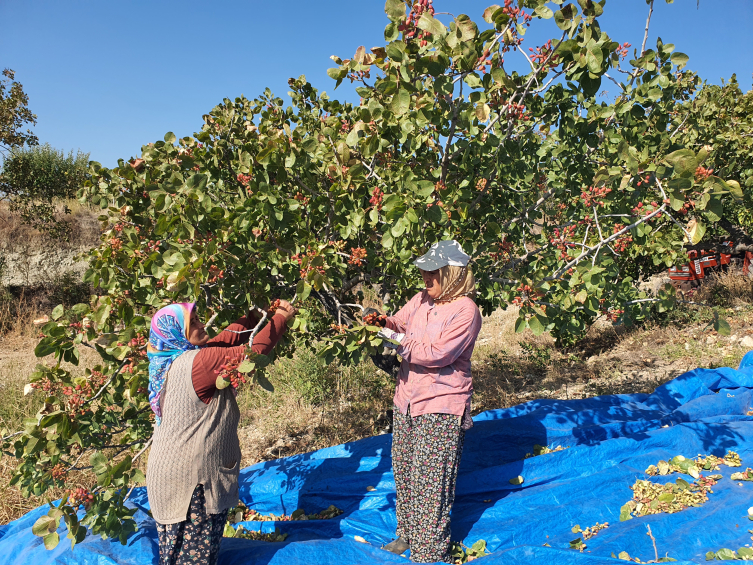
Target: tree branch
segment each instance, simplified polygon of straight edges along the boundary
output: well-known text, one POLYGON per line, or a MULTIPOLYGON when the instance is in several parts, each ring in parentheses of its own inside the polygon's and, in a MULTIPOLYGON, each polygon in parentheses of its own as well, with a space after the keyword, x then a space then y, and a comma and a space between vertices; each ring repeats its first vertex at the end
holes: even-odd
POLYGON ((642 43, 640 57, 642 57, 645 53, 645 48, 648 36, 649 31, 649 27, 654 5, 654 0, 650 0, 648 17, 647 18, 644 35, 643 41, 642 43))

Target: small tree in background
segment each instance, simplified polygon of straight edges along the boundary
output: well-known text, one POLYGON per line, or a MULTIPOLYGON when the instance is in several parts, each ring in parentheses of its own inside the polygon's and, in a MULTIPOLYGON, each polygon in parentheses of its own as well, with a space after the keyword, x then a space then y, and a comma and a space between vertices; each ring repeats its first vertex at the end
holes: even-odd
MULTIPOLYGON (((59 220, 56 216, 56 201, 75 198, 77 191, 88 177, 87 173, 89 154, 80 152, 66 154, 62 151, 46 145, 12 149, 4 161, 0 175, 0 198, 8 201, 10 211, 19 214, 23 222, 37 229, 54 239, 66 239, 70 236, 71 227, 69 222, 59 220)), ((70 213, 70 209, 64 205, 63 210, 66 214, 70 213)))
POLYGON ((743 93, 735 75, 722 85, 704 84, 695 97, 678 108, 676 117, 683 124, 678 130, 677 140, 685 146, 697 148, 706 147, 709 151, 709 156, 705 165, 706 171, 725 178, 740 190, 741 199, 728 201, 726 211, 710 235, 717 236, 696 247, 706 247, 718 245, 720 241, 732 236, 737 251, 753 251, 753 90, 743 93))
POLYGON ((23 86, 14 80, 15 71, 5 68, 0 79, 0 150, 4 153, 15 147, 22 147, 26 145, 35 145, 39 142, 37 138, 29 129, 25 133, 21 131, 25 124, 36 124, 36 116, 28 108, 28 97, 23 90, 23 86))

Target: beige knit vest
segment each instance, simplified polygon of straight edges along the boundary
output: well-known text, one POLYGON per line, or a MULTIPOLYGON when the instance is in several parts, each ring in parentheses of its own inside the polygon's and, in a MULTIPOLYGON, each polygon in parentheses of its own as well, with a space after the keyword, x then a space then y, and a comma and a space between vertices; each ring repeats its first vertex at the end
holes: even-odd
POLYGON ((181 355, 173 362, 168 372, 160 400, 162 413, 161 425, 155 427, 152 446, 149 454, 146 477, 148 497, 153 517, 160 524, 172 524, 186 520, 192 494, 197 484, 203 484, 206 500, 206 513, 211 514, 222 513, 239 502, 238 479, 241 455, 237 430, 240 415, 237 403, 230 387, 216 391, 208 406, 199 399, 193 387, 192 376, 193 361, 199 350, 192 350, 181 355))

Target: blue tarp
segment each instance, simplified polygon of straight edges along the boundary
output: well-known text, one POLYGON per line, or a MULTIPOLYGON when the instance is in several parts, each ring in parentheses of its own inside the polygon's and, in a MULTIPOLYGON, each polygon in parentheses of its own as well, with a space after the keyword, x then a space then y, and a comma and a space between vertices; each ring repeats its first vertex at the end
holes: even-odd
MULTIPOLYGON (((751 543, 747 510, 753 503, 753 482, 731 482, 730 474, 753 465, 753 417, 746 415, 753 405, 753 352, 747 353, 738 369, 695 369, 658 388, 653 394, 612 395, 579 400, 538 400, 510 408, 479 413, 466 437, 452 517, 452 538, 470 545, 483 538, 492 554, 476 561, 479 565, 547 563, 595 565, 620 562, 610 557, 623 551, 646 562, 655 556, 646 526, 650 524, 660 556, 667 554, 681 562, 704 562, 706 552, 724 547, 735 549, 751 543), (619 522, 620 507, 633 497, 630 487, 638 479, 646 479, 645 468, 678 455, 693 457, 699 454, 723 456, 729 449, 740 453, 743 468, 721 467, 722 478, 704 505, 672 514, 660 514, 619 522), (606 522, 610 526, 588 541, 584 553, 569 549, 573 525, 584 527, 606 522), (568 446, 565 450, 524 460, 535 444, 568 446), (526 481, 518 487, 508 480, 519 475, 526 481)), ((253 565, 403 563, 408 561, 379 548, 392 539, 396 524, 394 484, 390 456, 391 435, 382 435, 314 452, 258 464, 241 471, 241 501, 261 513, 289 514, 300 507, 313 514, 334 504, 345 512, 334 520, 244 523, 249 529, 280 530, 290 535, 283 544, 233 539, 223 540, 219 563, 253 565), (364 538, 368 543, 355 542, 354 535, 364 538)), ((54 551, 46 551, 30 530, 33 523, 48 510, 41 507, 0 529, 0 562, 15 565, 50 563, 93 565, 158 563, 155 522, 147 516, 147 493, 141 488, 133 497, 139 529, 125 545, 90 535, 72 551, 65 537, 54 551)))

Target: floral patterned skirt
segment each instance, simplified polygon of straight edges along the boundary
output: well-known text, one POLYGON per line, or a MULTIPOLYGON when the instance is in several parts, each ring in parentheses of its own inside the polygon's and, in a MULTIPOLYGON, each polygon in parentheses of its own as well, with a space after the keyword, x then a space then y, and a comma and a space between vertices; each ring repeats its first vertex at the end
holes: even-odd
POLYGON ((165 525, 157 523, 159 546, 159 565, 185 565, 189 564, 216 565, 221 541, 228 513, 214 514, 207 514, 203 485, 199 484, 194 489, 190 503, 187 519, 178 523, 165 525))
POLYGON ((454 501, 457 473, 462 451, 465 433, 461 426, 461 420, 457 415, 443 414, 426 414, 414 417, 403 415, 395 406, 393 425, 392 459, 396 490, 397 535, 404 538, 410 545, 410 559, 415 562, 450 561, 450 512, 454 501))

